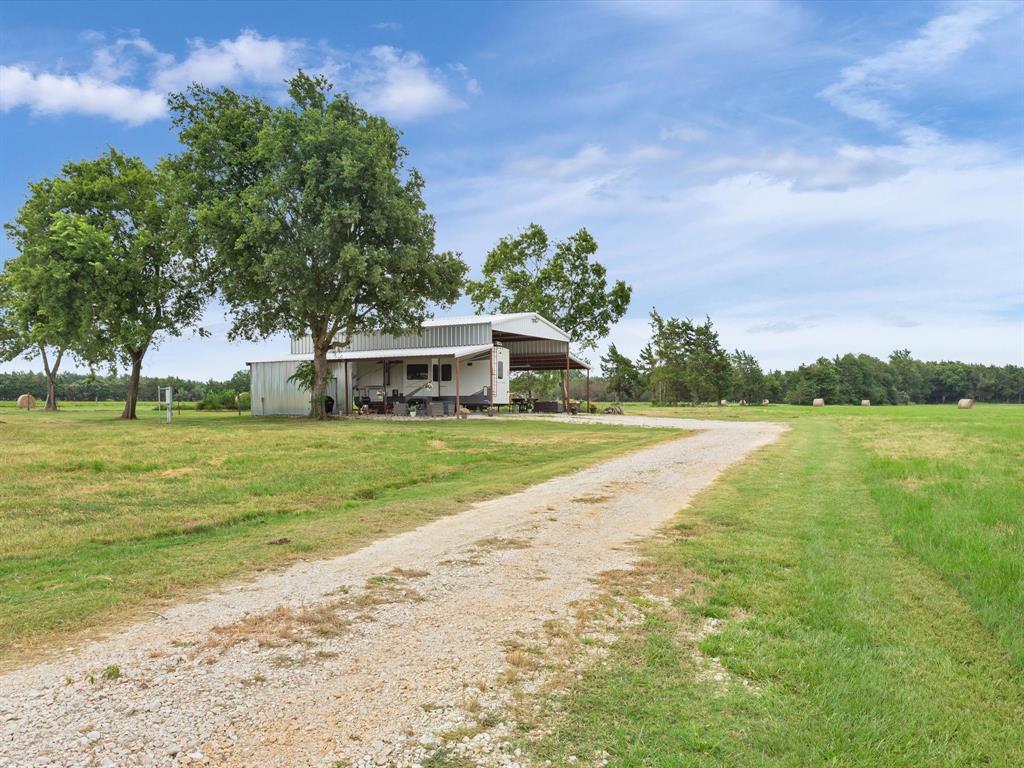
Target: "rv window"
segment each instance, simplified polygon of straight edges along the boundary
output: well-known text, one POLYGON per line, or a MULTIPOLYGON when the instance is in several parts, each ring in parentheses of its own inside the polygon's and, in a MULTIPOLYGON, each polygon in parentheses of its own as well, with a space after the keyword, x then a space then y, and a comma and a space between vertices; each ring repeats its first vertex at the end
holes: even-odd
POLYGON ((452 379, 452 368, 451 364, 433 364, 433 381, 450 382, 452 379))
POLYGON ((504 379, 504 362, 499 359, 497 370, 497 379, 504 379))
POLYGON ((428 365, 424 363, 425 364, 406 364, 406 380, 427 380, 428 369, 428 365))

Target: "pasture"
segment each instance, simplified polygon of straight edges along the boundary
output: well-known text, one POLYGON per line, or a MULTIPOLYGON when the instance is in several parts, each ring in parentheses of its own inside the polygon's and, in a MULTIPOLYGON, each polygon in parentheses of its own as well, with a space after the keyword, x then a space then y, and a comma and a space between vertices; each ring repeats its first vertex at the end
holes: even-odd
POLYGON ((606 753, 615 766, 880 766, 1024 765, 1024 504, 1024 407, 982 405, 963 412, 952 406, 802 408, 798 407, 659 408, 637 403, 626 413, 705 418, 785 420, 793 427, 783 439, 727 473, 678 517, 666 536, 645 546, 652 586, 621 585, 620 592, 641 607, 645 618, 611 646, 609 655, 566 692, 555 697, 537 724, 553 734, 532 748, 535 756, 566 766, 582 755, 606 753), (677 595, 667 607, 645 597, 652 590, 677 595))
POLYGON ((169 427, 153 404, 140 404, 138 423, 119 421, 120 403, 66 404, 56 413, 18 411, 8 402, 0 411, 0 661, 9 661, 74 640, 85 631, 118 625, 196 589, 297 560, 344 553, 373 540, 464 509, 470 502, 510 492, 625 451, 679 436, 675 431, 492 420, 400 422, 359 421, 317 423, 299 419, 253 419, 247 414, 183 411, 169 427))

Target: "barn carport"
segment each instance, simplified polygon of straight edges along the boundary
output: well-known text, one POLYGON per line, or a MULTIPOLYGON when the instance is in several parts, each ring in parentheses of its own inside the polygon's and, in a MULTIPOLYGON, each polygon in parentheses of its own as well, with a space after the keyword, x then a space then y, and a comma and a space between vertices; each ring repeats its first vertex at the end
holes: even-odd
POLYGON ((563 408, 568 412, 569 406, 568 386, 570 371, 575 370, 583 370, 587 371, 586 398, 588 412, 590 405, 590 368, 587 362, 572 354, 569 342, 550 339, 505 338, 500 340, 496 331, 495 340, 508 348, 510 355, 510 367, 513 372, 561 371, 563 379, 563 408))

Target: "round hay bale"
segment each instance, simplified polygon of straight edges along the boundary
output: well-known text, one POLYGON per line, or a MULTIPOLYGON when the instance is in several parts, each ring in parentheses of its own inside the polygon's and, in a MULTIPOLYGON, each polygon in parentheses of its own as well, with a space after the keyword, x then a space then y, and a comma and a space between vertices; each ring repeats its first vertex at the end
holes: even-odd
POLYGON ((763 399, 762 401, 762 405, 769 405, 770 403, 771 402, 767 399, 763 399))
POLYGON ((958 401, 958 409, 969 409, 973 408, 973 399, 963 398, 958 401))
POLYGON ((19 395, 17 402, 17 407, 21 409, 30 410, 32 409, 36 402, 36 398, 30 394, 26 394, 19 395))
POLYGON ((740 407, 741 406, 745 406, 747 405, 747 401, 745 399, 741 399, 739 402, 740 407))
POLYGON ((727 404, 727 400, 723 399, 721 399, 719 405, 722 406, 726 406, 727 404))
POLYGON ((613 405, 606 406, 603 411, 604 414, 615 415, 623 415, 623 411, 621 407, 617 404, 611 404, 613 405))
POLYGON ((870 406, 872 402, 868 399, 862 399, 860 404, 862 405, 860 406, 870 406))
POLYGON ((823 398, 814 398, 812 405, 815 407, 822 407, 826 404, 823 398))

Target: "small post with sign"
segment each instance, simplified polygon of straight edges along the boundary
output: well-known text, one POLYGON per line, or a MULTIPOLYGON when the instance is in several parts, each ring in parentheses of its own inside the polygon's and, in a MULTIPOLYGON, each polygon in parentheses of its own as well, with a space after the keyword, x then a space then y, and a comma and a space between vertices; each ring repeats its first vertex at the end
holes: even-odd
POLYGON ((173 387, 169 386, 158 388, 158 392, 162 392, 164 400, 166 405, 167 421, 168 424, 172 423, 173 407, 173 387))

